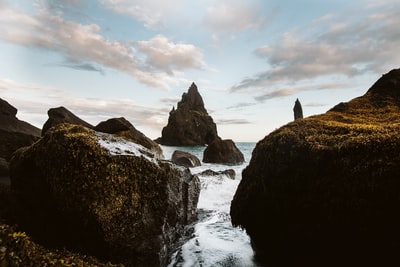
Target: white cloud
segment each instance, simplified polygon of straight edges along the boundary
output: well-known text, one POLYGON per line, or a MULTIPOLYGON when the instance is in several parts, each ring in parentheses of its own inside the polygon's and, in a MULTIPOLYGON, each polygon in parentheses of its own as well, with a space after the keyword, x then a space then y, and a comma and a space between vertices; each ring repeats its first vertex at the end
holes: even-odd
POLYGON ((176 44, 169 41, 165 36, 158 35, 147 41, 140 41, 136 43, 136 48, 141 52, 146 55, 146 61, 148 65, 172 75, 174 69, 178 70, 182 70, 190 68, 195 68, 200 69, 206 66, 205 65, 202 52, 196 47, 194 45, 181 43, 176 44))
POLYGON ((182 71, 188 68, 203 68, 204 64, 201 50, 190 44, 175 44, 169 41, 166 37, 159 35, 148 41, 137 41, 139 52, 127 42, 113 41, 101 35, 101 28, 96 24, 82 24, 72 21, 67 21, 59 14, 53 15, 45 9, 40 11, 36 14, 29 14, 10 8, 1 8, 0 13, 0 39, 27 47, 37 47, 62 53, 66 58, 66 62, 73 62, 82 69, 83 63, 94 68, 94 63, 123 72, 128 73, 140 82, 149 86, 168 89, 171 84, 177 84, 187 80, 172 76, 175 70, 182 71), (146 61, 141 60, 145 55, 146 61), (145 45, 152 46, 145 49, 145 45), (165 61, 157 61, 161 58, 165 61))
MULTIPOLYGON (((268 87, 276 88, 280 85, 315 79, 322 77, 335 75, 343 77, 352 77, 368 73, 384 73, 392 68, 399 67, 400 57, 398 50, 400 46, 400 19, 398 15, 400 11, 400 4, 389 6, 359 11, 360 16, 349 18, 340 17, 339 15, 329 14, 314 22, 314 27, 310 27, 309 31, 302 29, 286 32, 274 43, 270 43, 255 50, 255 55, 265 60, 268 64, 265 71, 244 79, 237 86, 232 87, 232 91, 246 90, 250 88, 263 88, 268 87)), ((288 90, 281 90, 274 93, 263 95, 262 99, 289 94, 288 90)))
POLYGON ((143 22, 146 27, 155 28, 163 26, 164 22, 164 17, 172 13, 178 7, 179 7, 182 0, 165 0, 161 1, 157 0, 99 0, 99 2, 109 9, 116 13, 123 14, 131 16, 140 21, 143 22))
POLYGON ((256 0, 245 1, 235 0, 221 0, 215 2, 215 4, 207 9, 207 13, 204 19, 207 25, 216 30, 221 31, 235 32, 240 31, 252 29, 261 29, 266 24, 266 19, 262 13, 260 8, 261 6, 261 2, 256 0))

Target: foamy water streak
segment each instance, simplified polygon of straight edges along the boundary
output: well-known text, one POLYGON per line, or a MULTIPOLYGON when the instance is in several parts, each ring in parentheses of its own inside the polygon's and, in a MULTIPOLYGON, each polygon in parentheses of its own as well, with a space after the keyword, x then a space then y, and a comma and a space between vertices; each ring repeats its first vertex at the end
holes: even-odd
MULTIPOLYGON (((225 175, 211 176, 199 175, 201 183, 201 189, 198 206, 199 216, 198 220, 194 225, 194 231, 192 235, 172 257, 169 267, 216 266, 257 266, 253 259, 253 251, 252 251, 249 238, 243 230, 232 226, 229 213, 231 200, 241 179, 241 172, 248 163, 250 159, 252 150, 256 144, 253 143, 238 143, 236 144, 245 156, 246 162, 239 166, 229 166, 203 163, 200 167, 191 168, 192 174, 198 174, 205 170, 210 169, 217 171, 229 169, 234 169, 236 173, 236 177, 233 181, 225 175)), ((202 161, 204 147, 170 147, 162 146, 165 158, 170 160, 173 151, 178 150, 186 151, 196 156, 202 161)))

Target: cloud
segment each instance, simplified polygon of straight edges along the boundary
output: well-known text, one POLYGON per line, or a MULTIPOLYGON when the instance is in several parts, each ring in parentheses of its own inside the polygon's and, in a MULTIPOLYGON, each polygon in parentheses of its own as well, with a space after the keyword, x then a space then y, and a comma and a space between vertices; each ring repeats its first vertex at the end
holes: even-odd
POLYGON ((227 107, 227 109, 241 109, 247 107, 253 106, 257 104, 258 103, 250 102, 241 102, 239 103, 238 103, 232 106, 227 107))
POLYGON ((77 96, 66 91, 57 88, 40 86, 35 84, 21 83, 8 79, 0 78, 0 87, 1 97, 7 101, 18 109, 18 117, 41 128, 47 119, 47 109, 55 107, 64 106, 83 119, 95 125, 101 121, 116 117, 124 117, 130 121, 133 125, 153 130, 158 133, 166 123, 169 108, 165 106, 151 107, 138 104, 133 100, 124 98, 104 99, 95 97, 91 98, 77 96), (20 98, 21 95, 29 96, 29 98, 20 98))
POLYGON ((73 69, 77 70, 92 71, 97 72, 103 75, 105 75, 105 70, 100 67, 94 64, 87 62, 76 62, 73 60, 65 60, 64 62, 58 63, 50 63, 45 65, 48 66, 54 67, 52 66, 60 67, 64 67, 73 69))
POLYGON ((117 70, 129 74, 141 83, 154 87, 168 89, 169 85, 188 81, 173 76, 175 70, 183 71, 188 68, 204 68, 203 55, 199 49, 190 44, 174 44, 161 34, 147 41, 136 42, 138 50, 129 42, 114 41, 106 38, 101 33, 101 28, 96 24, 82 24, 72 21, 67 21, 59 14, 53 14, 43 8, 36 14, 31 15, 11 8, 2 8, 0 12, 0 39, 27 47, 35 47, 58 52, 64 55, 68 62, 74 62, 74 64, 63 64, 76 69, 95 70, 94 64, 117 70), (145 45, 150 45, 146 50, 145 45), (146 58, 145 62, 141 58, 146 58))
MULTIPOLYGON (((357 12, 358 15, 348 19, 337 14, 328 14, 315 21, 307 30, 303 29, 291 31, 283 33, 277 41, 258 48, 253 52, 256 56, 266 61, 267 65, 266 70, 251 77, 247 77, 231 88, 231 91, 239 91, 254 88, 276 87, 284 83, 288 84, 330 76, 352 77, 369 73, 383 73, 394 67, 398 67, 400 60, 398 49, 400 45, 400 18, 398 14, 400 10, 400 5, 374 7, 357 12)), ((269 97, 282 96, 291 93, 282 89, 263 96, 264 100, 269 97)))
POLYGON ((203 69, 206 65, 203 60, 203 55, 199 48, 195 47, 194 45, 181 43, 176 44, 171 42, 163 35, 158 35, 147 41, 142 41, 136 42, 135 47, 146 56, 146 64, 156 69, 163 71, 169 75, 173 75, 174 70, 181 70, 193 68, 194 69, 203 69))
POLYGON ((171 13, 173 13, 173 10, 180 6, 182 0, 165 0, 161 1, 157 0, 145 0, 147 1, 139 0, 99 0, 99 2, 112 11, 121 14, 127 15, 132 17, 143 23, 146 27, 153 28, 158 28, 163 26, 165 17, 166 16, 171 13))
POLYGON ((216 120, 216 124, 221 125, 236 125, 251 124, 251 122, 245 119, 218 119, 220 120, 216 120))
POLYGON ((257 0, 242 1, 238 0, 222 0, 216 1, 213 6, 208 7, 207 12, 204 19, 205 23, 211 28, 220 31, 236 32, 250 29, 254 30, 258 30, 264 27, 266 23, 266 19, 261 11, 261 2, 257 0))

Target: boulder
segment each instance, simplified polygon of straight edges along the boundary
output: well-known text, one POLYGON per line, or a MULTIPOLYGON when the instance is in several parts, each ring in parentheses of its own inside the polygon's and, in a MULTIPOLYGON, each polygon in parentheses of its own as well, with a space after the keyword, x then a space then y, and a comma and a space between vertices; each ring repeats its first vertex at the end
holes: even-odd
POLYGON ((10 164, 11 184, 17 203, 17 217, 20 226, 42 244, 49 246, 64 247, 106 260, 131 266, 165 266, 176 243, 183 234, 185 226, 194 221, 197 215, 197 204, 200 188, 199 177, 191 175, 188 169, 177 166, 169 162, 159 160, 151 151, 140 145, 114 135, 98 132, 82 126, 69 124, 60 124, 47 133, 32 146, 23 148, 14 153, 10 164))
POLYGON ((155 141, 163 145, 176 146, 189 146, 204 145, 212 143, 215 140, 219 139, 216 126, 212 118, 205 109, 203 99, 199 93, 196 85, 193 82, 187 93, 183 93, 181 101, 177 104, 177 109, 173 108, 169 114, 168 123, 162 130, 162 136, 155 141))
POLYGON ((29 146, 40 138, 40 129, 37 128, 23 121, 21 121, 16 117, 17 109, 1 98, 0 101, 0 158, 3 158, 7 161, 9 161, 13 152, 19 148, 25 146, 29 146))
POLYGON ((400 68, 387 73, 373 85, 364 96, 340 104, 324 114, 310 117, 290 123, 271 133, 258 143, 253 152, 251 161, 242 174, 242 179, 232 200, 230 213, 233 225, 243 227, 249 235, 258 260, 267 265, 276 266, 358 266, 399 265, 398 250, 398 240, 400 240, 400 217, 397 212, 400 208, 400 68))
POLYGON ((94 129, 97 131, 111 134, 115 134, 124 138, 131 141, 141 145, 153 152, 158 158, 162 159, 163 157, 162 150, 157 143, 146 136, 138 130, 128 121, 122 117, 120 118, 113 118, 106 121, 100 122, 94 129))
POLYGON ((244 157, 240 150, 236 146, 232 140, 228 139, 229 140, 217 140, 212 143, 204 150, 203 155, 203 162, 208 163, 213 163, 231 165, 241 165, 244 161, 244 157))
POLYGON ((4 176, 8 176, 9 174, 9 164, 7 160, 3 158, 0 157, 0 177, 4 176))
POLYGON ((199 159, 195 156, 187 152, 177 150, 173 152, 171 160, 174 163, 181 166, 188 167, 194 167, 201 166, 201 163, 199 159))
POLYGON ((57 108, 52 108, 48 110, 48 114, 49 118, 45 123, 43 126, 41 135, 43 136, 49 129, 57 125, 64 123, 68 123, 77 125, 81 125, 91 129, 95 127, 81 119, 64 107, 59 107, 57 108))
POLYGON ((204 176, 217 176, 224 175, 233 180, 235 180, 236 173, 235 172, 233 169, 229 169, 221 171, 216 171, 209 169, 206 170, 202 172, 197 174, 197 175, 204 176))

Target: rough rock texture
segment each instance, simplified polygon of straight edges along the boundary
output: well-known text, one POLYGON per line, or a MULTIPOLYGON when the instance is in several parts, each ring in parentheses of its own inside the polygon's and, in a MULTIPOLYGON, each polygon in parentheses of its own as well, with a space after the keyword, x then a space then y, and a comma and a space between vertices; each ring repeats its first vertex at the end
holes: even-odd
POLYGON ((238 149, 233 141, 228 139, 229 140, 217 140, 212 143, 204 150, 203 155, 203 162, 208 163, 213 163, 231 165, 238 165, 244 163, 244 157, 240 150, 238 149))
POLYGON ((48 114, 49 118, 45 123, 43 126, 42 131, 42 137, 50 128, 63 123, 68 123, 77 125, 81 125, 91 129, 95 127, 81 119, 64 107, 59 107, 57 108, 52 108, 48 110, 48 114))
POLYGON ((92 257, 69 252, 65 250, 49 250, 36 243, 24 232, 19 231, 14 227, 8 226, 10 225, 0 223, 0 266, 22 266, 26 267, 49 266, 69 266, 102 267, 123 266, 121 265, 116 265, 109 263, 103 263, 92 257))
POLYGON ((294 115, 294 120, 301 119, 303 118, 303 112, 301 104, 299 100, 297 99, 296 98, 295 104, 293 109, 294 115))
POLYGON ((0 177, 3 176, 8 176, 9 174, 9 164, 6 160, 6 159, 0 157, 0 177))
POLYGON ((159 145, 139 131, 128 121, 122 117, 120 118, 113 118, 106 121, 100 122, 94 129, 97 131, 111 134, 115 134, 124 138, 128 140, 132 141, 145 147, 152 151, 156 154, 158 158, 163 158, 162 151, 159 145))
POLYGON ((225 175, 229 178, 233 180, 235 179, 236 174, 234 170, 233 169, 229 169, 221 171, 216 171, 209 169, 206 170, 202 172, 197 174, 197 175, 204 176, 214 176, 225 175))
POLYGON ((168 123, 162 130, 162 136, 155 141, 163 145, 180 146, 187 146, 204 145, 209 144, 215 140, 220 138, 218 137, 216 125, 211 116, 209 116, 206 109, 205 110, 203 99, 199 93, 196 85, 193 82, 187 93, 183 93, 181 101, 177 104, 177 109, 173 108, 169 114, 168 123))
POLYGON ((40 138, 40 129, 37 128, 23 121, 18 120, 16 116, 17 112, 17 109, 9 104, 6 100, 0 99, 0 157, 8 161, 10 160, 12 153, 16 150, 21 147, 30 145, 40 138))
POLYGON ((181 166, 188 167, 194 167, 201 166, 201 163, 199 159, 195 156, 187 152, 177 150, 173 152, 171 160, 174 163, 181 166))
POLYGON ((233 225, 245 228, 250 237, 258 259, 272 266, 368 266, 399 265, 398 250, 398 242, 400 238, 400 217, 398 212, 400 205, 400 69, 390 71, 377 81, 364 96, 354 99, 347 103, 341 103, 326 113, 293 122, 275 131, 259 142, 253 152, 250 164, 243 172, 241 181, 231 205, 231 216, 233 225))
POLYGON ((36 239, 49 246, 61 246, 106 260, 131 266, 165 266, 175 243, 184 231, 184 226, 193 221, 197 217, 196 209, 200 187, 199 177, 191 175, 187 169, 150 157, 148 153, 140 153, 146 148, 133 143, 122 142, 122 138, 112 135, 96 132, 85 127, 68 124, 62 124, 47 133, 34 145, 21 149, 14 153, 10 166, 11 184, 17 199, 19 225, 36 239), (128 144, 132 145, 131 151, 127 149, 128 144))

